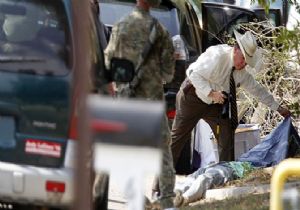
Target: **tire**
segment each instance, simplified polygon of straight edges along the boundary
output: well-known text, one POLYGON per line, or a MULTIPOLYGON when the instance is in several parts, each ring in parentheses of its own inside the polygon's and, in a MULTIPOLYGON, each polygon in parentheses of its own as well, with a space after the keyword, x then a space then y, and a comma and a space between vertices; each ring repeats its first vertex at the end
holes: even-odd
POLYGON ((109 180, 109 176, 106 174, 97 174, 94 183, 94 187, 93 191, 94 197, 94 210, 107 210, 108 208, 108 198, 109 180))

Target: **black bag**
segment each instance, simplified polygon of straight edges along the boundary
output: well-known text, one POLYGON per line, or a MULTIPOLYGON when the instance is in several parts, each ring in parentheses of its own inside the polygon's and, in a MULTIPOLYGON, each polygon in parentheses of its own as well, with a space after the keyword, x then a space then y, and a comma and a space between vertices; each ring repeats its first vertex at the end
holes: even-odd
POLYGON ((130 60, 121 58, 114 58, 116 57, 112 58, 111 63, 110 69, 111 71, 111 80, 113 81, 124 82, 131 82, 133 79, 135 75, 135 69, 134 65, 130 60))
POLYGON ((130 83, 129 87, 133 89, 135 88, 141 75, 140 67, 142 66, 146 59, 156 39, 156 33, 155 24, 157 21, 154 17, 151 25, 150 30, 149 38, 148 40, 144 47, 143 51, 138 60, 137 66, 135 66, 133 62, 125 58, 112 57, 111 62, 110 70, 111 74, 110 76, 112 81, 114 81, 124 83, 130 83))

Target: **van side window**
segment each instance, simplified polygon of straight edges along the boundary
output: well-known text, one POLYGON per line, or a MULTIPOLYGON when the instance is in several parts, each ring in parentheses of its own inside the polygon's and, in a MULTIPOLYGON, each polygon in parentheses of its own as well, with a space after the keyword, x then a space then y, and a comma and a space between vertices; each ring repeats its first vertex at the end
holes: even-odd
POLYGON ((66 14, 64 11, 64 4, 60 1, 48 1, 42 4, 40 4, 35 1, 21 1, 17 4, 13 1, 6 1, 0 0, 0 29, 0 54, 9 55, 10 62, 17 58, 23 58, 23 59, 20 65, 5 66, 6 71, 18 71, 24 68, 31 68, 36 74, 66 75, 71 69, 70 54, 70 32, 66 14), (31 61, 35 59, 35 63, 31 61))

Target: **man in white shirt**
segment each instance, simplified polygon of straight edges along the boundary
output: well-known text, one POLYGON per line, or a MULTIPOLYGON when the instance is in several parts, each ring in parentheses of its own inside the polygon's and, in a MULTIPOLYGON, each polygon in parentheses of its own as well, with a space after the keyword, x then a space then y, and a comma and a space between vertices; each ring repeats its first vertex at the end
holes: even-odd
MULTIPOLYGON (((183 148, 186 143, 191 137, 191 132, 199 120, 203 119, 209 124, 218 140, 219 161, 234 161, 234 132, 238 124, 237 117, 234 121, 236 114, 230 112, 229 117, 225 118, 221 117, 223 104, 227 97, 222 91, 228 93, 232 92, 230 86, 241 87, 243 88, 273 110, 277 110, 284 118, 290 115, 289 110, 280 106, 274 99, 272 95, 261 85, 256 81, 252 75, 243 68, 248 65, 254 68, 258 54, 257 45, 255 38, 251 32, 246 32, 243 36, 235 31, 237 43, 234 47, 225 44, 221 45, 212 46, 202 53, 196 61, 190 65, 186 72, 187 78, 182 84, 176 98, 176 114, 172 128, 172 138, 171 147, 175 167, 177 163, 183 148), (235 82, 231 83, 231 71, 235 82)), ((231 94, 231 98, 235 98, 235 89, 233 94, 231 94)), ((234 107, 235 100, 228 107, 234 107)))

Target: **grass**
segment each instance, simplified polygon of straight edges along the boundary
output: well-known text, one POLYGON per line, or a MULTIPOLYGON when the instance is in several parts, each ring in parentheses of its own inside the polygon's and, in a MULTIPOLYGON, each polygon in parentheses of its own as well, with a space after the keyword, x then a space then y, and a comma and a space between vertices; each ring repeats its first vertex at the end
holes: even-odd
POLYGON ((197 204, 196 202, 194 206, 188 207, 184 207, 180 209, 183 210, 200 210, 198 209, 205 210, 269 210, 270 195, 271 194, 267 193, 265 194, 261 194, 257 195, 253 194, 238 198, 227 199, 220 201, 216 201, 209 203, 201 203, 201 201, 197 204))
POLYGON ((234 186, 238 187, 245 186, 253 186, 265 184, 270 184, 271 176, 270 172, 266 172, 266 170, 264 169, 257 169, 248 174, 244 177, 241 179, 234 180, 229 182, 225 184, 225 188, 227 186, 234 186))

